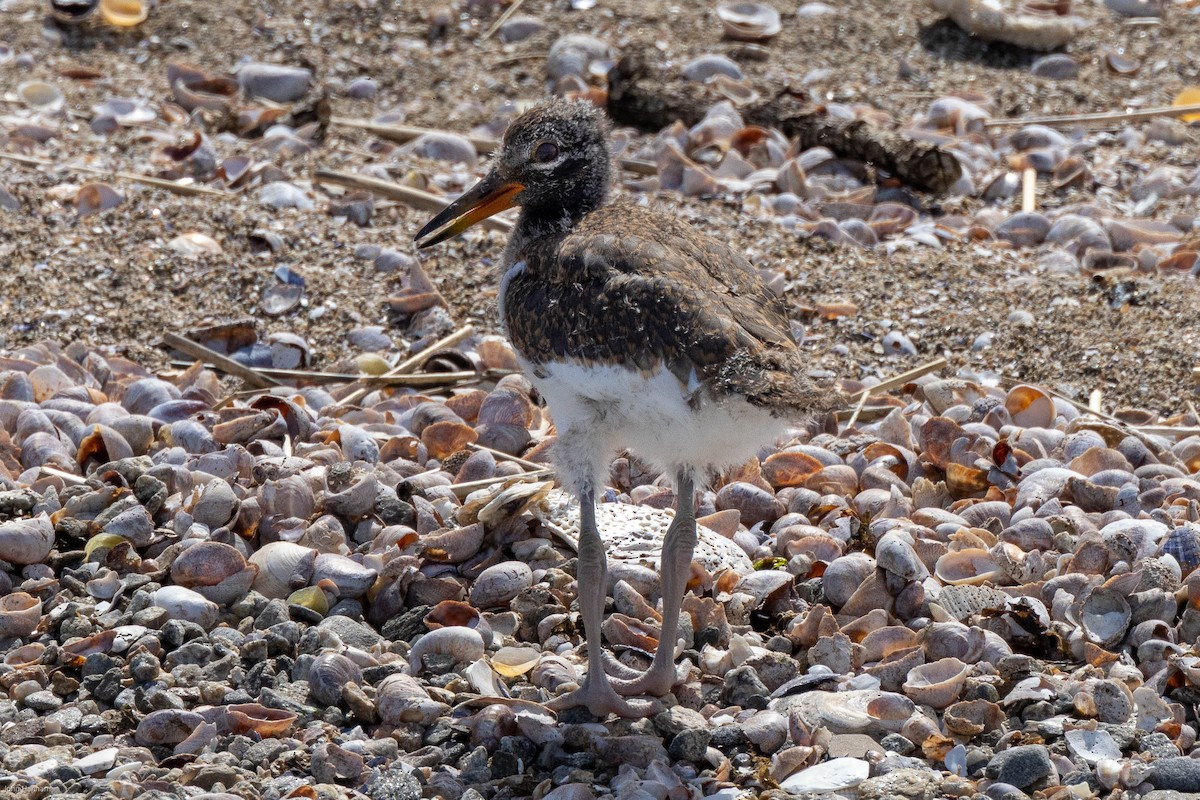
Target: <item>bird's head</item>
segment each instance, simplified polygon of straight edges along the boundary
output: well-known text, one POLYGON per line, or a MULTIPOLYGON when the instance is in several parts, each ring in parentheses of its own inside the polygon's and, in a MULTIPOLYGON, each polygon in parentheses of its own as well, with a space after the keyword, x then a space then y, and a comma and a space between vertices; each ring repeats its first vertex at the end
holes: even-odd
POLYGON ((524 216, 555 223, 565 220, 567 224, 600 205, 607 194, 610 178, 609 125, 602 112, 587 102, 556 99, 536 106, 513 121, 505 133, 501 147, 490 171, 485 177, 429 221, 415 237, 419 247, 426 247, 446 240, 484 219, 513 206, 523 206, 524 216))

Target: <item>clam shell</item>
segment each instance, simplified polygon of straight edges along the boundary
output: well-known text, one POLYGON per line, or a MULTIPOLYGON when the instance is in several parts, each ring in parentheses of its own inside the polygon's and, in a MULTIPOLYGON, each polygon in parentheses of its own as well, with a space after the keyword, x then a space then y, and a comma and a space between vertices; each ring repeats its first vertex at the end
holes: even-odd
POLYGON ((1103 647, 1110 647, 1120 642, 1129 628, 1131 617, 1131 611, 1129 603, 1119 591, 1105 587, 1098 587, 1089 593, 1080 606, 1077 613, 1079 623, 1082 631, 1088 640, 1103 647))
POLYGON ((720 4, 715 11, 721 21, 727 37, 735 40, 753 42, 767 41, 777 35, 782 29, 780 14, 776 9, 764 3, 750 2, 735 2, 720 4))
POLYGON ((152 598, 153 604, 166 610, 171 618, 185 620, 196 623, 206 630, 209 630, 217 625, 220 615, 220 610, 217 604, 205 598, 197 592, 182 586, 164 586, 153 593, 152 598))
POLYGON ((345 655, 338 653, 323 653, 317 656, 309 670, 308 679, 310 697, 318 702, 328 706, 335 706, 341 702, 344 687, 349 683, 362 684, 362 673, 360 667, 345 655))
POLYGON ((980 585, 994 581, 1003 576, 1003 572, 990 553, 984 549, 969 548, 949 552, 939 558, 935 567, 935 576, 944 583, 954 585, 980 585))
POLYGON ((248 558, 249 563, 258 567, 258 573, 253 584, 253 589, 269 599, 284 599, 296 589, 308 585, 312 576, 317 554, 317 550, 288 542, 273 542, 265 545, 248 558))
POLYGON ((149 14, 149 0, 99 0, 99 12, 104 21, 115 28, 134 27, 145 21, 149 14))
POLYGON ((25 592, 15 592, 0 597, 0 640, 25 637, 30 635, 37 627, 42 615, 42 601, 25 592))
POLYGON ((917 703, 940 709, 947 707, 958 699, 966 678, 970 671, 970 666, 956 658, 945 658, 913 668, 903 686, 904 694, 917 703))
POLYGON ((416 679, 407 674, 394 674, 385 678, 379 685, 377 705, 379 715, 383 722, 394 725, 413 723, 425 726, 433 724, 437 719, 450 710, 448 705, 434 700, 416 679))
POLYGON ((0 561, 5 561, 11 564, 24 565, 41 563, 47 558, 55 542, 55 531, 48 515, 43 513, 31 518, 9 520, 0 524, 0 561))

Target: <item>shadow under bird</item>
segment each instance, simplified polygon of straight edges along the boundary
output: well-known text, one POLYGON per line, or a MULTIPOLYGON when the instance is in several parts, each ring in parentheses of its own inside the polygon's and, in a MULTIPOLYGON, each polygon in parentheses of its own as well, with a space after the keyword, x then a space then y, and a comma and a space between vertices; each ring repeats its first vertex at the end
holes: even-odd
POLYGON ((582 687, 550 701, 554 709, 584 705, 595 715, 646 716, 662 706, 656 699, 676 685, 675 651, 679 618, 697 538, 694 492, 711 469, 740 464, 795 423, 838 405, 839 394, 818 387, 808 378, 784 306, 743 256, 675 217, 622 201, 608 202, 611 173, 608 120, 594 106, 580 101, 552 100, 535 107, 511 122, 490 173, 422 227, 416 237, 419 248, 439 243, 503 209, 522 208, 502 257, 499 297, 500 318, 524 371, 547 401, 557 432, 555 460, 560 479, 581 501, 581 524, 577 569, 580 607, 586 632, 588 668, 582 687), (607 556, 596 522, 595 503, 613 456, 626 448, 675 479, 677 507, 661 552, 663 633, 651 666, 643 674, 603 655, 601 627, 607 584, 607 556))

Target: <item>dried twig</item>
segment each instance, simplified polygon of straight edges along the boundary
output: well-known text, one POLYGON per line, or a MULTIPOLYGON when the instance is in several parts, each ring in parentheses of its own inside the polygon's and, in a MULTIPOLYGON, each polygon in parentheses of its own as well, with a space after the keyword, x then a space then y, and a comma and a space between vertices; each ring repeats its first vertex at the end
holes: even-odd
POLYGON ((498 459, 512 462, 522 466, 529 470, 535 471, 545 469, 546 465, 534 462, 482 445, 475 443, 471 443, 466 446, 471 450, 488 452, 498 459))
POLYGON ((1092 125, 1097 124, 1104 125, 1116 122, 1132 122, 1148 120, 1158 117, 1176 117, 1191 114, 1200 113, 1200 104, 1151 108, 1139 111, 1111 112, 1056 116, 1003 118, 985 121, 985 127, 1022 126, 1036 124, 1050 126, 1092 125))
POLYGON ((482 38, 484 40, 490 39, 506 21, 514 15, 524 2, 524 0, 515 0, 509 6, 489 28, 484 34, 482 38))
POLYGON ((1200 435, 1200 427, 1141 425, 1143 426, 1134 426, 1135 430, 1143 434, 1173 438, 1183 438, 1191 436, 1200 435))
POLYGON ((1194 367, 1192 370, 1192 376, 1193 382, 1200 382, 1200 367, 1194 367))
POLYGON ((266 388, 280 385, 278 381, 221 354, 172 332, 166 332, 162 338, 164 344, 198 359, 215 365, 219 370, 240 378, 250 387, 266 388))
MULTIPOLYGON (((314 171, 314 180, 348 187, 367 190, 404 203, 412 207, 433 212, 441 211, 450 201, 446 198, 393 182, 352 173, 321 169, 314 171)), ((495 217, 490 217, 481 221, 482 226, 494 230, 506 232, 512 229, 512 223, 495 217)))
MULTIPOLYGON (((466 139, 481 156, 489 154, 500 148, 500 140, 492 138, 415 126, 382 124, 360 119, 334 117, 330 124, 364 130, 380 138, 399 143, 405 143, 427 134, 452 134, 466 139)), ((626 158, 618 159, 620 167, 636 174, 651 175, 657 174, 657 166, 650 162, 626 158)))
MULTIPOLYGON (((405 375, 372 375, 348 373, 339 373, 309 370, 295 370, 271 368, 256 368, 259 374, 279 380, 285 385, 300 383, 315 384, 325 384, 363 382, 374 385, 419 387, 452 385, 479 381, 481 377, 478 373, 470 371, 436 372, 405 375)), ((192 362, 172 361, 171 366, 183 368, 190 366, 192 362)), ((246 393, 252 394, 261 390, 255 389, 246 393)), ((213 368, 220 369, 215 365, 205 364, 213 368)))
POLYGON ((49 476, 56 477, 67 483, 75 485, 81 485, 87 482, 87 478, 47 466, 41 466, 40 471, 44 474, 49 476))
POLYGON ((862 395, 870 396, 888 391, 902 386, 920 377, 943 368, 949 363, 944 357, 938 359, 895 376, 852 396, 851 399, 855 399, 862 395))
POLYGON ((846 429, 848 430, 853 427, 862 412, 867 400, 871 396, 869 392, 865 391, 860 394, 860 398, 851 415, 846 424, 846 429))
MULTIPOLYGON (((467 325, 435 342, 409 358, 401 362, 378 378, 389 378, 406 375, 413 372, 422 364, 438 352, 453 346, 472 335, 474 331, 473 326, 467 325)), ((367 386, 355 390, 340 400, 341 404, 351 404, 356 402, 372 390, 373 386, 367 386)))
POLYGON ((225 197, 231 196, 229 192, 193 184, 184 184, 169 180, 130 172, 110 170, 84 165, 59 163, 51 160, 11 153, 0 153, 0 159, 28 166, 45 167, 112 177, 162 189, 185 196, 196 196, 200 195, 225 197))
POLYGON ((476 490, 507 481, 518 481, 522 482, 541 479, 554 476, 555 469, 543 467, 536 471, 524 473, 514 476, 495 476, 490 478, 456 484, 451 484, 447 487, 454 492, 456 496, 463 497, 476 490))

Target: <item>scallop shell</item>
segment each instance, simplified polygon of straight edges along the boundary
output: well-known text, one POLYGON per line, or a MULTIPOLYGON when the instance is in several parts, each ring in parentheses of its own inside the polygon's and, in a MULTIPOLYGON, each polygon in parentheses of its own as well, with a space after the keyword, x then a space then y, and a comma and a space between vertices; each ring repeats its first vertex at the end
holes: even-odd
POLYGON ((941 709, 956 701, 961 693, 963 685, 970 670, 970 666, 956 658, 946 658, 919 666, 912 670, 903 685, 904 694, 917 703, 941 709))

